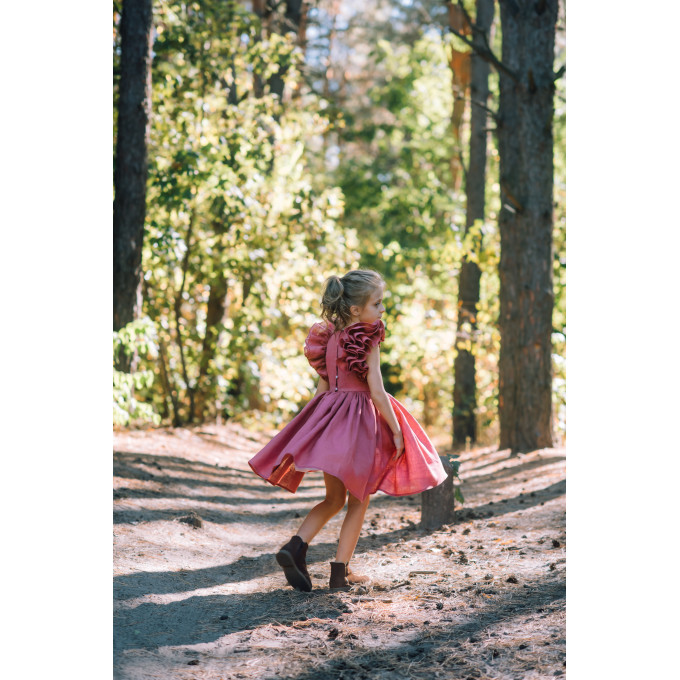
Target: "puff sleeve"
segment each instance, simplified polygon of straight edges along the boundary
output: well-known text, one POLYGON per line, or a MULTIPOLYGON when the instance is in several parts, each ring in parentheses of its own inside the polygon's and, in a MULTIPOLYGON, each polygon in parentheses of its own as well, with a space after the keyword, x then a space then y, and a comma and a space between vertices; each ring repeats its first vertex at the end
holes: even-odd
POLYGON ((333 325, 329 323, 315 323, 310 330, 304 345, 304 353, 310 364, 323 379, 328 380, 328 374, 326 364, 326 350, 328 342, 334 330, 333 325))
POLYGON ((342 347, 344 355, 343 359, 347 370, 353 371, 363 380, 367 379, 368 370, 367 357, 373 347, 385 340, 385 325, 380 319, 372 323, 358 323, 348 327, 341 337, 339 343, 342 347))

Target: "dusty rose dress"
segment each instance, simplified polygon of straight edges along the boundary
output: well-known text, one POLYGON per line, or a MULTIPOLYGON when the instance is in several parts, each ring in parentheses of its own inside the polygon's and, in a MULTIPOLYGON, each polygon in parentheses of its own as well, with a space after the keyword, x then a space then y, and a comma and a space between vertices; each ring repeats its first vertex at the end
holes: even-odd
POLYGON ((379 490, 394 496, 414 494, 439 485, 446 479, 446 474, 435 448, 415 418, 392 395, 388 396, 403 433, 405 452, 396 462, 393 457, 395 448, 391 431, 385 419, 374 405, 366 379, 368 371, 367 356, 373 346, 385 340, 385 328, 382 320, 371 323, 355 323, 336 333, 331 323, 317 323, 312 326, 305 343, 304 352, 310 364, 330 385, 329 390, 316 396, 261 450, 248 462, 254 472, 269 482, 292 492, 297 490, 305 471, 320 470, 339 478, 353 495, 361 500, 379 490))

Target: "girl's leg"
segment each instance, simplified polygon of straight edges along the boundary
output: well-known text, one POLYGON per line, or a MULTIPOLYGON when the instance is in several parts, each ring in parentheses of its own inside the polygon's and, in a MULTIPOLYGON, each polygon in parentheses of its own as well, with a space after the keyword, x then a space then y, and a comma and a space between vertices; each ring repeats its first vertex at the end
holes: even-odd
POLYGON ((347 563, 350 561, 356 546, 364 520, 365 513, 369 504, 370 495, 363 502, 359 500, 350 493, 347 512, 341 528, 336 556, 336 562, 342 562, 347 563))
POLYGON ((345 486, 339 479, 329 474, 324 472, 324 479, 326 487, 326 498, 312 509, 306 517, 297 533, 305 543, 309 543, 330 519, 341 510, 344 506, 347 493, 345 486))

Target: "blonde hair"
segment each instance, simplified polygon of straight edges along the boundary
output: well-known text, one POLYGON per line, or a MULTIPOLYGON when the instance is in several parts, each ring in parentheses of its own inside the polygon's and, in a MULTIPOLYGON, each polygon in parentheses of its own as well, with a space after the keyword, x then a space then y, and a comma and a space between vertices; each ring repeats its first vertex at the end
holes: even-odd
POLYGON ((367 303, 372 293, 386 285, 381 275, 371 270, 351 270, 342 277, 332 275, 325 281, 321 299, 322 310, 321 317, 335 326, 336 330, 340 330, 350 324, 352 318, 350 307, 355 305, 362 309, 367 303))

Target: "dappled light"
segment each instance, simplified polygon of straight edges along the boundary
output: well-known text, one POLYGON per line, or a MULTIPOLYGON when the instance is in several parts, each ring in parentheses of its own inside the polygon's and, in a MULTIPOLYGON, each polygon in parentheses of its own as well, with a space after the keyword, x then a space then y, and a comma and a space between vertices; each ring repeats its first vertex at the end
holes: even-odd
POLYGON ((469 677, 493 667, 500 677, 546 677, 563 668, 565 575, 565 450, 539 450, 518 457, 490 446, 463 453, 462 486, 467 501, 452 524, 432 533, 420 531, 418 497, 395 498, 380 493, 372 499, 355 555, 356 564, 373 578, 371 585, 340 594, 327 591, 328 561, 333 556, 339 519, 333 519, 310 548, 308 564, 315 586, 311 594, 289 589, 273 556, 305 512, 321 497, 321 482, 311 478, 295 495, 267 484, 248 471, 247 460, 265 438, 236 426, 183 429, 181 440, 168 429, 114 435, 114 514, 135 511, 134 521, 115 523, 115 647, 119 677, 145 677, 145 673, 181 674, 193 659, 203 674, 225 673, 246 678, 275 677, 282 649, 287 655, 286 678, 320 678, 340 671, 389 678, 410 666, 412 677, 447 677, 465 671, 469 677), (188 457, 177 455, 180 445, 188 457))
POLYGON ((531 680, 565 675, 566 415, 565 9, 562 0, 495 2, 491 0, 302 0, 235 2, 231 0, 120 0, 113 4, 114 201, 113 208, 113 387, 114 677, 118 680, 154 678, 429 680, 436 678, 531 680))

